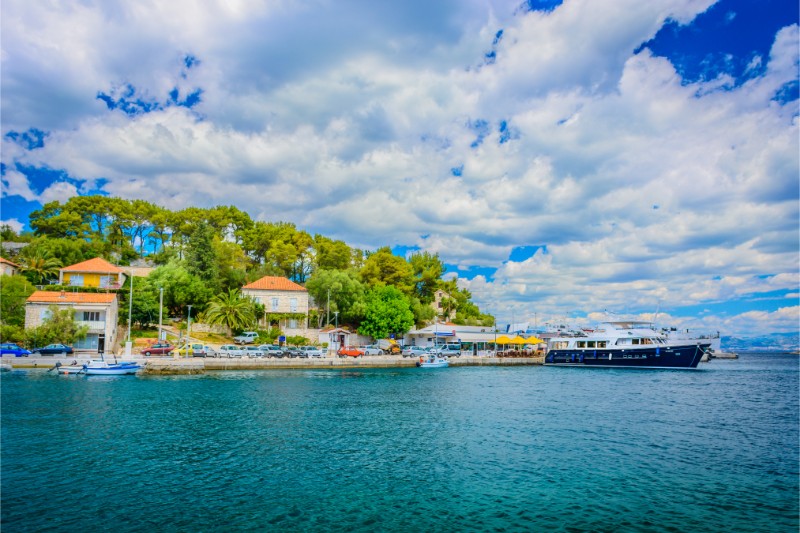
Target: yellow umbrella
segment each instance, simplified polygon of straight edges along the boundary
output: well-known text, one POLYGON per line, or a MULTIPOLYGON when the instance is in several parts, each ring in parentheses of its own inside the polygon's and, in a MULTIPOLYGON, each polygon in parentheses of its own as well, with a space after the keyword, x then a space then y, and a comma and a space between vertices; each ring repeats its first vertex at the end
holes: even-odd
POLYGON ((545 342, 545 341, 535 336, 532 336, 525 340, 526 343, 531 344, 540 344, 545 342))
POLYGON ((504 335, 497 338, 496 337, 495 343, 498 344, 508 344, 512 341, 511 340, 510 338, 504 335))
POLYGON ((510 340, 510 343, 515 344, 521 345, 526 343, 525 339, 519 335, 510 340))

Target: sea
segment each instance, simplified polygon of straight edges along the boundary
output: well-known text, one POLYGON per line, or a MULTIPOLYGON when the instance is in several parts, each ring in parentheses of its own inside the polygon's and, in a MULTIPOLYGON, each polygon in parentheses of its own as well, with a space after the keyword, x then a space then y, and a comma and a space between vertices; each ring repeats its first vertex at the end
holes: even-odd
POLYGON ((39 369, 6 371, 0 378, 1 405, 0 524, 3 533, 35 531, 91 532, 374 531, 420 531, 797 532, 799 525, 799 357, 791 354, 743 353, 735 360, 714 360, 695 371, 541 367, 454 367, 443 369, 288 370, 212 372, 193 376, 61 376, 39 369))

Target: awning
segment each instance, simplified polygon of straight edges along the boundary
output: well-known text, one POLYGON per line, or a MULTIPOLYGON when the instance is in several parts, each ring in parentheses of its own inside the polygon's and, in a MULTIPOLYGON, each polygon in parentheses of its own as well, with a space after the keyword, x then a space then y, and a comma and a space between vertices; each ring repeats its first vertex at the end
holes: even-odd
POLYGON ((495 341, 498 344, 508 344, 512 341, 511 340, 510 338, 504 335, 503 336, 497 337, 495 341))
POLYGON ((526 343, 533 344, 541 344, 545 342, 545 341, 535 336, 532 336, 526 339, 526 343))
POLYGON ((435 334, 435 336, 445 337, 446 336, 454 336, 456 332, 452 331, 449 332, 445 331, 436 331, 435 334))
POLYGON ((511 344, 515 344, 520 345, 525 344, 527 341, 522 337, 518 335, 509 341, 511 344))

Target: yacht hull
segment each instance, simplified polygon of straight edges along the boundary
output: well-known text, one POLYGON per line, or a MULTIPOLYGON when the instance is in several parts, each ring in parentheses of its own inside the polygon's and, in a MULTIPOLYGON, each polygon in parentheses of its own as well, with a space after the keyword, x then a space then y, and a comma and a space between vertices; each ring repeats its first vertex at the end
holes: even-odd
POLYGON ((553 349, 547 353, 544 364, 550 366, 610 367, 643 368, 695 369, 708 348, 709 344, 691 344, 678 346, 659 346, 621 349, 606 348, 594 349, 553 349))

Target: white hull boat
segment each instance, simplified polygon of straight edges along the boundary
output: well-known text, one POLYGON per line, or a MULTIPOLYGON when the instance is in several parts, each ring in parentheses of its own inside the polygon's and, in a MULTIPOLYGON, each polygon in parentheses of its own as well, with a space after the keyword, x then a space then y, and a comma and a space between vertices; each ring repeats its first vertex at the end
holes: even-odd
POLYGON ((123 375, 134 374, 142 368, 139 364, 132 362, 108 363, 103 360, 99 361, 94 361, 82 366, 83 373, 87 375, 123 375))
POLYGON ((431 355, 420 357, 416 364, 417 367, 424 368, 444 368, 449 366, 447 356, 431 355))

